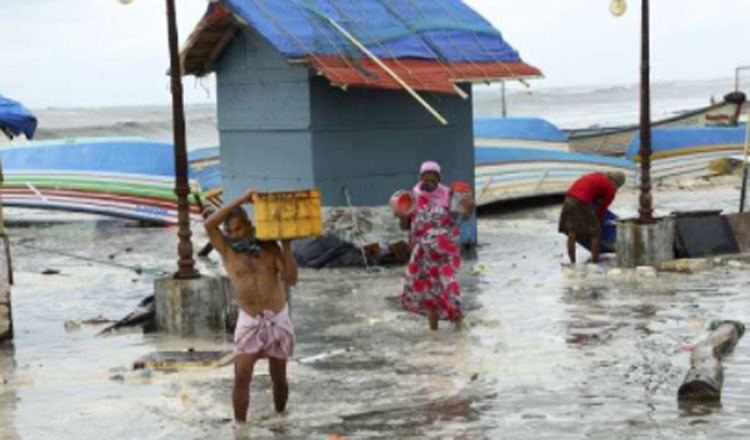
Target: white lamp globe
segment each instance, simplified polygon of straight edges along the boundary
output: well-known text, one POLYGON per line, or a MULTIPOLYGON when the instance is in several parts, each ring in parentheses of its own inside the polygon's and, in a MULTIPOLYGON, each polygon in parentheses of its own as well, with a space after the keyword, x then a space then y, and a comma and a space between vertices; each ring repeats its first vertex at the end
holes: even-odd
POLYGON ((610 5, 610 11, 614 16, 619 17, 625 14, 627 10, 627 4, 625 0, 613 0, 610 5))

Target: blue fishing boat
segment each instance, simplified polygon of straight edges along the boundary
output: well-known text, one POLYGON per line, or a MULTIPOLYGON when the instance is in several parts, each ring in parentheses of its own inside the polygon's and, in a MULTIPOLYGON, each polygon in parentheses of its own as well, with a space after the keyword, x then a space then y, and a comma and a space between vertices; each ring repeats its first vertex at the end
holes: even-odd
POLYGON ((506 201, 534 197, 564 194, 577 179, 588 173, 599 172, 622 171, 631 179, 634 175, 634 164, 626 159, 572 152, 568 151, 568 136, 550 123, 540 119, 475 120, 475 185, 476 199, 479 206, 506 201))
MULTIPOLYGON (((3 184, 3 199, 5 206, 90 213, 167 225, 177 224, 177 201, 174 191, 174 149, 170 144, 134 139, 107 139, 75 139, 27 143, 22 145, 2 148, 2 152, 5 180, 3 184)), ((190 155, 197 167, 190 169, 190 182, 193 194, 216 193, 218 163, 212 162, 213 152, 197 150, 190 155)), ((191 205, 191 218, 196 221, 203 219, 194 196, 191 205)), ((212 194, 204 194, 210 201, 212 194)))
MULTIPOLYGON (((656 181, 677 178, 708 176, 713 173, 709 166, 712 161, 739 156, 744 151, 746 134, 746 126, 739 127, 697 128, 680 128, 656 129, 652 131, 652 164, 651 169, 652 179, 656 181)), ((640 162, 640 136, 635 136, 628 150, 627 158, 634 162, 640 162)))

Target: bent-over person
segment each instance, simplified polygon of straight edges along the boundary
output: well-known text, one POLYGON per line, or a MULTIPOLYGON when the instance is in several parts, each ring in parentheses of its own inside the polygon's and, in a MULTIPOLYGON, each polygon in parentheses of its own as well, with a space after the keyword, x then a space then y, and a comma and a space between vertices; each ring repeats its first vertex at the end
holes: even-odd
POLYGON ((559 223, 559 232, 568 236, 567 250, 571 263, 576 264, 576 245, 578 237, 589 241, 593 263, 599 263, 602 230, 602 226, 607 211, 614 199, 617 191, 625 182, 626 178, 623 172, 613 172, 611 173, 592 173, 578 179, 570 188, 564 202, 559 223))

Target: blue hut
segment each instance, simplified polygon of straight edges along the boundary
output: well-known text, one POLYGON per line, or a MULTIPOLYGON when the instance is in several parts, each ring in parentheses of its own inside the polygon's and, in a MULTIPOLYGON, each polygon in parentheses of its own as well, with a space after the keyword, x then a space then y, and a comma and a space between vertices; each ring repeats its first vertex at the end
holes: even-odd
POLYGON ((540 77, 540 71, 525 63, 490 23, 459 0, 221 0, 212 4, 188 41, 182 54, 184 74, 202 76, 216 72, 222 178, 228 199, 255 185, 260 190, 284 190, 321 187, 325 206, 346 206, 347 194, 354 206, 384 205, 394 190, 413 186, 420 162, 431 159, 442 163, 447 181, 474 182, 474 160, 472 96, 471 83, 540 77))

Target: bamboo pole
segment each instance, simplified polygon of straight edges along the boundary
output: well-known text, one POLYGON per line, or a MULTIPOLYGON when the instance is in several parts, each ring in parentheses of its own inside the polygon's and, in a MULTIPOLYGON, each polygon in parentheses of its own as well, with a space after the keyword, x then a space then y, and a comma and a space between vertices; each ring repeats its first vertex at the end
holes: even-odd
POLYGON ((415 100, 421 105, 434 117, 443 125, 448 125, 448 121, 436 110, 428 103, 410 86, 382 61, 345 29, 334 20, 325 15, 320 14, 339 32, 351 42, 389 75, 393 79, 402 87, 410 93, 415 100))

